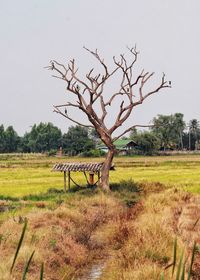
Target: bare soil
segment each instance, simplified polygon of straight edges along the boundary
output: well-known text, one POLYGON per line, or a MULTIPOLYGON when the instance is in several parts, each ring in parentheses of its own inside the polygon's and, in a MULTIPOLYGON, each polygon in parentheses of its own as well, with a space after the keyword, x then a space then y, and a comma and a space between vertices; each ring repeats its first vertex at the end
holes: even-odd
MULTIPOLYGON (((183 241, 189 250, 189 253, 191 253, 192 247, 194 243, 195 240, 197 244, 200 244, 200 196, 196 196, 189 199, 189 200, 184 206, 183 204, 179 210, 181 212, 177 221, 177 231, 183 241)), ((193 278, 191 279, 199 280, 200 278, 200 254, 199 249, 196 253, 195 261, 193 270, 194 270, 193 278)))

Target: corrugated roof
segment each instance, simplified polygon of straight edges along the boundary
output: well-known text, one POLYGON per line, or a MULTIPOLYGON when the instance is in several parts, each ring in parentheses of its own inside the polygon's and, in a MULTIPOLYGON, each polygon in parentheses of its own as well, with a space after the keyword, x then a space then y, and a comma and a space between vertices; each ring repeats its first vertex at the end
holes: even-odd
POLYGON ((81 172, 88 171, 92 172, 96 172, 101 171, 102 167, 103 167, 103 163, 79 163, 73 162, 73 163, 68 162, 66 163, 56 163, 53 167, 52 171, 58 171, 62 172, 66 171, 81 172))
POLYGON ((116 140, 113 144, 117 147, 115 148, 120 147, 125 147, 130 144, 137 145, 137 143, 132 140, 128 139, 120 139, 116 140))
MULTIPOLYGON (((128 139, 119 139, 117 140, 113 143, 118 150, 121 149, 125 148, 129 145, 131 144, 135 146, 137 146, 137 143, 135 141, 128 139)), ((103 143, 99 145, 98 148, 101 149, 108 148, 104 145, 106 144, 104 144, 103 143)))

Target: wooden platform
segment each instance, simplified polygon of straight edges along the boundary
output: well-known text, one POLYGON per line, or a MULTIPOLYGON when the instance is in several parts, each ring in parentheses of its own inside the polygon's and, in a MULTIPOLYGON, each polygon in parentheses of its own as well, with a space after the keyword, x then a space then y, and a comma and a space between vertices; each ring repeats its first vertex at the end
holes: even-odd
MULTIPOLYGON (((68 178, 68 191, 70 190, 70 186, 71 180, 75 185, 80 186, 72 179, 71 175, 71 172, 83 172, 84 175, 86 179, 88 185, 93 186, 100 182, 101 175, 101 171, 103 167, 104 162, 98 163, 94 163, 72 162, 68 162, 64 163, 57 163, 53 166, 52 171, 59 172, 63 172, 64 174, 64 190, 66 193, 67 187, 67 176, 68 178), (94 175, 97 174, 97 179, 95 183, 94 179, 94 175), (89 179, 87 176, 86 172, 89 173, 89 179)), ((113 165, 110 170, 114 170, 114 165, 113 165)))
POLYGON ((101 171, 102 167, 103 167, 103 163, 84 163, 69 162, 65 163, 56 163, 53 167, 52 171, 58 171, 63 172, 67 171, 80 172, 93 172, 97 173, 97 172, 101 171))

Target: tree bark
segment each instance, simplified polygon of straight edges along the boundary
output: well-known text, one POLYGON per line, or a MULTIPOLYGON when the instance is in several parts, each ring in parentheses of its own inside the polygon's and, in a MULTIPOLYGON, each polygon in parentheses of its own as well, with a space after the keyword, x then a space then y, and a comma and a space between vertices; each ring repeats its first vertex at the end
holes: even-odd
POLYGON ((109 149, 105 159, 103 167, 101 173, 101 181, 100 186, 101 186, 103 190, 108 191, 110 190, 109 181, 109 176, 110 168, 111 168, 114 155, 115 151, 114 149, 109 149))
POLYGON ((145 99, 165 88, 171 88, 171 82, 165 81, 165 74, 162 75, 161 80, 155 88, 149 91, 144 91, 145 86, 155 73, 142 70, 140 74, 136 76, 133 73, 133 69, 137 60, 139 53, 135 47, 128 49, 132 57, 130 61, 122 54, 117 58, 113 57, 114 68, 111 71, 100 56, 97 49, 94 51, 88 49, 84 47, 99 63, 104 71, 97 74, 93 73, 94 67, 86 74, 86 79, 82 80, 79 76, 77 67, 74 59, 71 60, 66 66, 54 60, 50 62, 49 70, 52 70, 57 74, 53 76, 66 82, 67 84, 67 92, 75 97, 73 102, 69 101, 59 105, 54 106, 54 111, 76 124, 89 128, 94 128, 101 139, 108 149, 108 153, 105 160, 103 168, 101 172, 101 187, 105 190, 109 191, 109 173, 115 151, 115 147, 113 143, 131 130, 136 127, 144 127, 146 126, 136 125, 132 126, 122 131, 122 133, 117 136, 113 137, 113 133, 126 122, 135 107, 143 103, 145 99), (115 74, 116 74, 118 78, 118 73, 121 73, 121 77, 118 90, 108 97, 105 92, 105 87, 115 74), (71 117, 68 111, 75 108, 80 111, 81 110, 87 117, 90 123, 89 125, 84 124, 71 117), (111 126, 106 124, 106 119, 114 102, 116 103, 118 100, 118 110, 111 126), (100 107, 98 111, 96 105, 100 107))

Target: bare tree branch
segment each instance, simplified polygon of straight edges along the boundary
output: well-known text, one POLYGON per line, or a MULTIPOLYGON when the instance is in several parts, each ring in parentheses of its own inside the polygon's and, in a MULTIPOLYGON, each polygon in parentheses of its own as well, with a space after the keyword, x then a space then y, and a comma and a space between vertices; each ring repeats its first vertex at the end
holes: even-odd
POLYGON ((131 58, 127 59, 126 55, 121 54, 118 59, 114 56, 113 59, 113 68, 111 72, 108 68, 108 66, 99 54, 97 49, 93 51, 85 47, 83 48, 96 59, 102 68, 102 71, 95 75, 93 67, 87 74, 85 79, 80 78, 74 59, 70 60, 66 66, 54 60, 50 62, 48 69, 54 71, 55 75, 53 76, 64 81, 67 85, 66 87, 67 93, 73 95, 75 102, 65 102, 65 104, 54 106, 54 111, 78 125, 94 128, 101 139, 108 149, 108 153, 102 169, 101 183, 103 187, 109 189, 109 172, 115 151, 115 145, 112 143, 136 127, 152 127, 149 125, 134 125, 125 130, 117 136, 113 138, 113 133, 121 126, 122 126, 131 115, 135 106, 142 104, 147 98, 163 89, 171 87, 171 82, 166 82, 164 73, 159 84, 152 90, 145 92, 145 87, 154 75, 154 72, 150 73, 142 70, 138 76, 133 75, 133 69, 137 61, 139 52, 137 51, 136 46, 132 48, 127 47, 131 58), (121 79, 119 82, 119 88, 110 96, 106 96, 104 89, 110 78, 114 76, 116 73, 121 74, 121 79), (67 108, 75 108, 81 110, 87 117, 91 125, 86 125, 81 123, 68 115, 67 108), (108 106, 112 107, 113 103, 119 100, 118 111, 111 127, 108 129, 106 122, 106 118, 108 114, 108 106), (100 112, 95 109, 98 104, 100 112))
POLYGON ((59 106, 52 106, 55 108, 54 111, 55 112, 61 115, 71 121, 77 124, 78 125, 89 128, 94 128, 94 126, 90 125, 86 125, 81 123, 76 120, 75 120, 68 116, 67 112, 63 113, 59 108, 59 106))
POLYGON ((165 74, 163 73, 160 85, 154 90, 151 91, 145 94, 143 94, 143 88, 145 84, 154 74, 154 73, 149 74, 148 72, 144 74, 142 78, 141 83, 139 90, 140 98, 138 101, 134 102, 133 106, 135 107, 136 106, 143 103, 143 101, 151 95, 161 90, 162 89, 167 88, 171 88, 171 87, 170 83, 165 80, 165 74))
MULTIPOLYGON (((170 88, 171 84, 165 80, 165 74, 163 74, 160 84, 154 89, 148 92, 144 92, 144 87, 150 81, 154 74, 142 70, 138 76, 134 77, 133 74, 133 67, 137 61, 139 52, 137 51, 136 46, 132 48, 127 47, 131 57, 129 61, 124 54, 121 54, 117 60, 115 56, 113 57, 114 69, 110 72, 106 63, 99 54, 97 49, 93 51, 85 47, 83 48, 99 62, 103 69, 103 73, 94 74, 94 70, 92 67, 86 75, 86 80, 81 79, 78 75, 78 69, 75 64, 75 60, 73 58, 66 66, 54 60, 50 62, 48 69, 53 70, 56 74, 54 77, 61 79, 67 83, 67 92, 72 94, 77 100, 74 102, 68 102, 65 104, 54 106, 56 112, 73 122, 82 126, 90 127, 94 127, 100 136, 103 142, 111 149, 113 148, 113 140, 118 139, 133 128, 140 125, 134 126, 126 130, 118 136, 113 138, 112 135, 115 130, 124 124, 131 114, 134 107, 143 103, 143 101, 155 93, 165 88, 170 88), (104 87, 106 83, 117 71, 121 71, 121 79, 119 89, 113 93, 111 97, 106 98, 104 91, 104 87), (73 107, 81 110, 85 114, 92 125, 83 125, 76 120, 68 116, 67 109, 65 113, 60 109, 69 107, 73 107), (107 106, 112 106, 114 100, 119 97, 123 98, 122 99, 119 104, 119 109, 113 124, 109 129, 106 125, 105 120, 108 114, 107 106), (96 101, 99 101, 101 111, 100 113, 93 108, 96 101), (134 93, 136 84, 138 87, 138 94, 134 93)), ((150 127, 148 126, 140 126, 143 127, 150 127)))
POLYGON ((148 127, 153 127, 153 125, 135 125, 131 126, 131 127, 127 129, 119 135, 113 138, 113 142, 120 138, 124 135, 129 132, 133 129, 137 127, 142 127, 142 128, 146 127, 150 128, 148 127))
POLYGON ((96 52, 94 52, 90 50, 84 46, 83 48, 94 56, 100 63, 103 67, 105 71, 105 76, 106 78, 109 74, 108 73, 108 69, 105 63, 104 64, 104 60, 100 58, 99 54, 98 53, 97 49, 94 51, 96 52))

